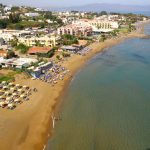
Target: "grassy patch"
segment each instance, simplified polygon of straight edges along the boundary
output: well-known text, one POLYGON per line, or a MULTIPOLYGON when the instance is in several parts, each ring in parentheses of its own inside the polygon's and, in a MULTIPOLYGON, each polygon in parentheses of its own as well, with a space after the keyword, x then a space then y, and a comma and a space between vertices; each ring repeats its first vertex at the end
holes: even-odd
POLYGON ((1 76, 0 78, 0 82, 5 81, 10 81, 14 80, 14 77, 12 76, 1 76))
POLYGON ((123 33, 128 33, 128 31, 129 33, 128 28, 122 28, 117 30, 120 32, 123 33))
POLYGON ((11 81, 15 79, 15 75, 18 74, 22 73, 22 71, 20 70, 14 70, 16 71, 12 71, 5 75, 0 75, 0 82, 5 81, 11 81))

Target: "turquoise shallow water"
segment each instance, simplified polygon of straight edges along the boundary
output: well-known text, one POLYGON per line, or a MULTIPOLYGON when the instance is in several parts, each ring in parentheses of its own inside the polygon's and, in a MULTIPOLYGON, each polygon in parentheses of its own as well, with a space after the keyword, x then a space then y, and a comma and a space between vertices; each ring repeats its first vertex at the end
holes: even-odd
MULTIPOLYGON (((71 83, 65 96, 63 104, 60 113, 62 117, 62 121, 57 122, 54 135, 47 145, 47 150, 149 150, 150 146, 150 39, 130 39, 118 45, 106 50, 105 52, 96 56, 90 60, 87 64, 75 77, 71 83)), ((147 26, 145 32, 150 34, 150 26, 147 26)))

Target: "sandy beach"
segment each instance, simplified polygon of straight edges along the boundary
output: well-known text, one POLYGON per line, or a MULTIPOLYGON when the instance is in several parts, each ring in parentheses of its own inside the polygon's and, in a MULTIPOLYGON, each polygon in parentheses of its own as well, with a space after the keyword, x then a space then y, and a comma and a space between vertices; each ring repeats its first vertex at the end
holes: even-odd
POLYGON ((59 102, 59 98, 62 94, 65 89, 76 72, 83 67, 86 62, 95 55, 100 52, 104 51, 104 49, 108 48, 117 44, 127 39, 137 37, 141 38, 145 35, 141 33, 133 32, 129 34, 120 35, 116 38, 107 40, 101 43, 97 42, 90 45, 89 47, 93 49, 85 56, 74 55, 66 60, 68 61, 63 62, 62 66, 67 67, 70 71, 69 75, 67 75, 63 81, 60 81, 53 87, 46 83, 44 83, 39 80, 34 80, 28 79, 19 75, 18 75, 15 82, 24 85, 29 85, 30 87, 37 88, 38 92, 33 93, 31 97, 30 96, 30 101, 25 102, 18 107, 12 111, 5 109, 0 109, 0 150, 42 150, 48 139, 48 132, 51 136, 53 133, 51 115, 59 102))

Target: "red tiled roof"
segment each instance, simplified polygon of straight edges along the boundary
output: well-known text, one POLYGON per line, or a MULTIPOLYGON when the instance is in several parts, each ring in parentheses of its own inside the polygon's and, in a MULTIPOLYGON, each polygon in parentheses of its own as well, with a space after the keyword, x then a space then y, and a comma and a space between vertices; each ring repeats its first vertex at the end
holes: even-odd
POLYGON ((51 47, 33 47, 29 49, 28 54, 32 54, 41 53, 48 53, 51 49, 51 47))
POLYGON ((3 50, 0 50, 0 56, 6 56, 7 55, 7 51, 3 50))
POLYGON ((7 54, 7 51, 1 50, 0 49, 0 53, 3 54, 7 54))

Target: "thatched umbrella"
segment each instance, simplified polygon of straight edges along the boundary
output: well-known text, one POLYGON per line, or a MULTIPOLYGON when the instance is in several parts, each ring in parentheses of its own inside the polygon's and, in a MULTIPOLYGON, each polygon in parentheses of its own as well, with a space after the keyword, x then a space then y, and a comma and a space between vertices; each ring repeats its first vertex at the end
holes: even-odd
POLYGON ((6 103, 4 102, 0 102, 0 106, 6 103))
POLYGON ((7 104, 11 103, 9 101, 5 101, 6 105, 7 104))
POLYGON ((20 94, 20 98, 25 98, 26 97, 23 93, 21 96, 20 94))
POLYGON ((29 86, 24 85, 23 88, 25 89, 29 89, 29 86))
POLYGON ((6 103, 4 102, 0 102, 0 107, 2 107, 6 105, 6 103))
POLYGON ((17 96, 17 93, 13 93, 12 96, 17 96))
POLYGON ((16 91, 21 92, 23 91, 23 89, 19 89, 16 91))
POLYGON ((21 88, 22 86, 18 84, 16 84, 17 89, 18 88, 21 88))
POLYGON ((7 85, 11 86, 14 86, 14 83, 11 82, 7 85))
POLYGON ((4 91, 2 90, 0 90, 0 95, 4 94, 4 91))
POLYGON ((8 89, 8 86, 3 86, 4 91, 5 90, 8 89))
POLYGON ((13 87, 9 89, 11 90, 9 91, 13 91, 12 92, 16 89, 13 87))
POLYGON ((9 103, 8 106, 9 107, 13 106, 15 104, 9 103))
POLYGON ((27 88, 26 84, 25 86, 24 84, 23 88, 27 88))
POLYGON ((11 91, 13 91, 17 90, 17 87, 14 87, 10 88, 11 91))
POLYGON ((8 103, 8 108, 11 109, 12 107, 12 109, 16 107, 16 105, 12 104, 11 102, 9 105, 8 103))
POLYGON ((11 97, 7 97, 6 100, 6 101, 10 101, 12 98, 11 97))
POLYGON ((22 101, 19 99, 15 99, 14 102, 16 103, 20 103, 22 101))
POLYGON ((9 91, 7 91, 3 94, 7 96, 8 95, 12 92, 9 91))
POLYGON ((0 96, 0 99, 2 99, 6 98, 5 95, 1 95, 3 96, 0 96))
POLYGON ((3 81, 1 82, 3 85, 7 83, 6 81, 3 81))

